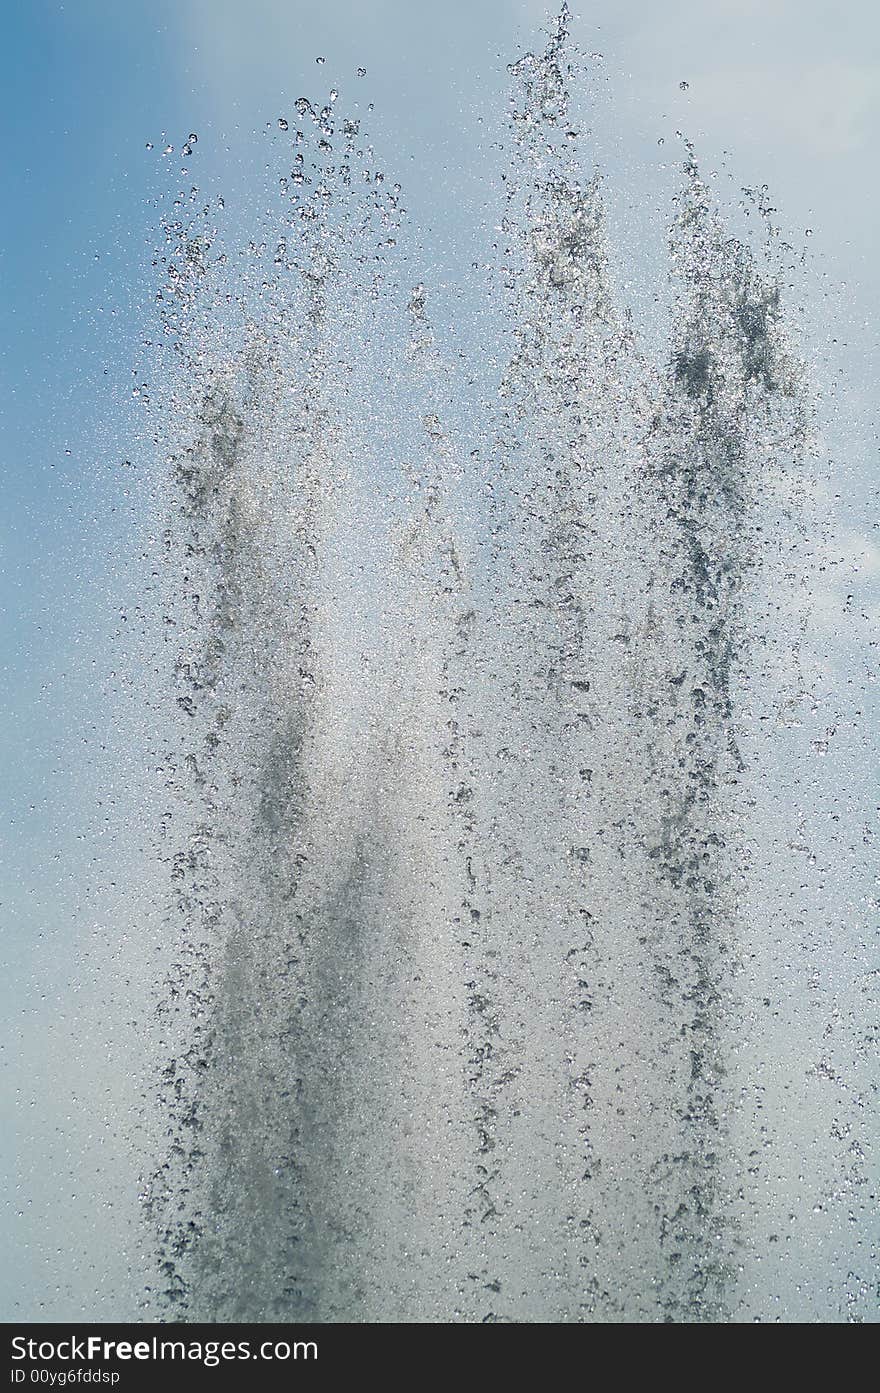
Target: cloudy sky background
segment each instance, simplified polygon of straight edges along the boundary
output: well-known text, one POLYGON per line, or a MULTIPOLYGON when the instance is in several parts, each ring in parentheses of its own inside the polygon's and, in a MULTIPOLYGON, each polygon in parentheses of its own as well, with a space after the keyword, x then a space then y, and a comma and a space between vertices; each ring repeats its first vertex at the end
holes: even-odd
MULTIPOLYGON (((300 96, 341 88, 340 106, 375 103, 370 119, 379 164, 401 181, 435 281, 448 283, 491 228, 495 194, 486 178, 506 99, 505 64, 529 46, 555 7, 532 0, 448 0, 442 5, 399 0, 148 0, 14 0, 0 16, 3 244, 0 250, 0 385, 4 414, 0 532, 0 744, 5 792, 0 860, 0 905, 5 959, 2 1137, 13 1184, 4 1189, 0 1247, 17 1255, 0 1280, 0 1315, 126 1315, 137 1284, 136 1213, 127 1085, 140 1052, 134 938, 143 962, 143 922, 109 869, 127 846, 140 756, 115 702, 121 616, 134 602, 129 560, 136 507, 122 463, 135 450, 131 379, 152 314, 150 255, 159 218, 150 198, 169 184, 158 149, 198 131, 197 181, 244 212, 265 185, 263 131, 300 96), (119 937, 119 952, 106 956, 108 923, 119 937)), ((839 380, 829 437, 839 457, 837 545, 866 586, 877 573, 874 400, 879 292, 877 146, 880 129, 880 9, 868 0, 686 0, 603 0, 575 7, 577 40, 604 55, 593 122, 597 156, 607 169, 616 237, 636 302, 657 276, 683 130, 735 200, 740 185, 769 185, 780 223, 797 246, 809 228, 814 322, 825 322, 839 380)), ((825 622, 836 626, 841 614, 831 593, 825 622)))

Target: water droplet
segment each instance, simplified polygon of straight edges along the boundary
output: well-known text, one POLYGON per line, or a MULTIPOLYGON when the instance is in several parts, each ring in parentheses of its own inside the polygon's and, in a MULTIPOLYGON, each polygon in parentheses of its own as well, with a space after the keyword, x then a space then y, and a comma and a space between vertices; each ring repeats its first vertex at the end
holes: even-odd
POLYGON ((316 63, 319 65, 323 65, 325 62, 325 58, 322 56, 318 56, 316 59, 316 63))
POLYGON ((689 83, 683 79, 679 84, 679 89, 686 92, 689 88, 689 83))
POLYGON ((365 67, 357 67, 357 76, 362 77, 366 76, 367 70, 365 67))

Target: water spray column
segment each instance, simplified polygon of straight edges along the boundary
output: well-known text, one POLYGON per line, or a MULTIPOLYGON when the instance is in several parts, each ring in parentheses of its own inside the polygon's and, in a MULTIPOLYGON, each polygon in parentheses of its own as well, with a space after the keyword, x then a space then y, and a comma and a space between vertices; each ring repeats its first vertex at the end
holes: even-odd
POLYGON ((497 447, 499 489, 517 501, 496 531, 500 601, 496 665, 508 685, 493 775, 500 791, 492 885, 493 949, 500 959, 500 1033, 507 1062, 499 1116, 499 1212, 498 1263, 510 1313, 527 1305, 545 1319, 589 1320, 620 1312, 620 1246, 606 1217, 620 1200, 621 1078, 621 1013, 634 1004, 625 989, 632 976, 626 942, 631 910, 620 848, 632 789, 621 787, 627 741, 625 653, 636 624, 633 506, 643 375, 627 318, 616 308, 599 174, 584 175, 578 154, 583 137, 570 110, 570 88, 580 69, 570 44, 568 9, 562 9, 543 54, 526 54, 511 69, 516 85, 510 111, 515 158, 507 178, 504 271, 514 349, 502 382, 497 447))
POLYGON ((343 979, 360 968, 349 960, 352 887, 358 880, 358 818, 338 805, 339 776, 324 756, 339 730, 324 711, 331 600, 326 575, 344 472, 341 421, 348 387, 340 344, 350 342, 349 313, 366 243, 385 236, 396 215, 379 189, 358 200, 350 192, 357 125, 345 121, 338 165, 332 163, 333 95, 320 110, 304 99, 296 109, 313 120, 320 154, 309 167, 298 149, 281 221, 234 260, 215 254, 204 270, 211 239, 180 224, 170 226, 164 340, 178 386, 170 403, 176 447, 169 454, 167 549, 173 569, 165 623, 179 651, 174 665, 179 731, 171 764, 179 811, 168 823, 182 849, 172 858, 181 946, 159 1009, 171 1055, 162 1092, 170 1149, 150 1189, 165 1302, 192 1319, 279 1319, 320 1314, 334 1299, 339 1203, 327 1172, 341 1180, 345 1094, 329 1087, 349 1046, 343 979))
POLYGON ((734 1099, 728 1078, 730 1041, 736 1036, 738 963, 751 928, 738 914, 744 865, 741 837, 743 765, 738 742, 739 704, 749 680, 749 655, 755 637, 743 597, 751 562, 762 542, 761 495, 763 473, 774 456, 770 443, 781 435, 796 457, 804 417, 801 376, 781 326, 778 286, 759 271, 748 248, 725 232, 691 154, 671 236, 676 305, 666 385, 648 437, 646 487, 653 516, 651 539, 656 569, 648 584, 643 677, 636 716, 643 723, 646 947, 653 962, 659 1031, 653 1040, 659 1097, 667 1101, 646 1132, 646 1188, 655 1216, 658 1253, 656 1296, 660 1318, 677 1322, 727 1319, 735 1308, 738 1190, 748 1167, 744 1158, 733 1155, 730 1122, 734 1099))

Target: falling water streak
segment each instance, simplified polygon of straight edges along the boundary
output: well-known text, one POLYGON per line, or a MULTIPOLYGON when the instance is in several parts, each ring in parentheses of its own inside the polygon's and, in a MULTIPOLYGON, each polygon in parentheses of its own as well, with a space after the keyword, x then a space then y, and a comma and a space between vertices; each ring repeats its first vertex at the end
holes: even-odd
POLYGON ((658 1297, 666 1320, 720 1320, 730 1315, 736 1242, 728 1212, 737 1177, 731 1173, 724 1036, 736 1004, 733 986, 742 931, 736 911, 742 867, 735 834, 740 812, 737 792, 744 770, 737 742, 736 677, 748 667, 750 636, 742 595, 754 534, 770 440, 780 436, 793 445, 794 467, 802 463, 806 420, 802 374, 781 330, 778 286, 758 273, 746 248, 724 231, 690 154, 670 244, 679 295, 667 381, 647 439, 646 482, 652 501, 655 568, 649 583, 644 682, 639 696, 642 716, 647 717, 645 779, 661 818, 647 829, 646 846, 651 871, 646 900, 658 999, 667 1015, 667 1037, 661 1046, 673 1079, 674 1136, 652 1167, 664 1270, 658 1297))
MULTIPOLYGON (((644 372, 626 318, 613 304, 600 176, 584 179, 576 152, 582 136, 570 122, 568 92, 573 70, 564 11, 543 55, 528 54, 510 69, 518 87, 511 106, 518 162, 508 179, 506 266, 516 347, 503 385, 504 417, 499 433, 499 477, 522 501, 508 528, 513 541, 502 564, 517 577, 504 620, 513 637, 498 666, 512 674, 516 739, 507 741, 499 782, 508 781, 509 863, 516 871, 506 895, 512 939, 529 955, 511 974, 536 983, 535 1015, 548 1021, 540 1043, 560 1053, 539 1061, 545 1077, 529 1081, 539 1098, 554 1079, 553 1109, 546 1118, 529 1117, 531 1136, 545 1137, 545 1157, 525 1166, 547 1192, 559 1187, 558 1224, 543 1271, 530 1275, 531 1296, 543 1287, 548 1318, 563 1306, 567 1319, 608 1318, 633 1307, 647 1257, 623 1217, 643 1191, 632 1146, 633 1116, 646 1092, 627 1026, 640 995, 628 945, 628 898, 622 840, 632 776, 626 767, 626 688, 618 653, 630 642, 638 566, 632 520, 644 372), (527 788, 539 815, 521 806, 527 788), (617 1194, 614 1238, 606 1232, 617 1194)), ((529 1061, 533 1051, 525 1021, 520 1056, 529 1061)))
MULTIPOLYGON (((181 1016, 176 1003, 186 1001, 190 1020, 176 1020, 181 1047, 167 1068, 170 1153, 151 1189, 151 1208, 161 1216, 161 1264, 167 1298, 191 1318, 262 1318, 315 1310, 326 1231, 338 1218, 322 1210, 317 1173, 335 1118, 324 1115, 318 1079, 346 1038, 340 1003, 327 979, 344 974, 360 933, 363 837, 356 824, 326 847, 327 762, 317 757, 322 719, 322 550, 333 548, 335 502, 346 479, 338 409, 347 387, 340 333, 369 248, 395 224, 395 194, 351 195, 350 170, 356 127, 345 121, 342 167, 313 166, 313 194, 291 197, 293 225, 302 235, 294 258, 279 240, 273 278, 259 284, 255 322, 245 281, 236 306, 244 325, 223 357, 211 316, 224 323, 223 275, 213 294, 204 263, 213 241, 179 222, 170 226, 164 321, 167 342, 190 378, 171 406, 184 443, 170 455, 175 518, 165 535, 188 612, 177 662, 178 706, 190 724, 176 762, 187 770, 193 823, 173 865, 185 946, 162 1009, 181 1016), (322 864, 322 882, 312 885, 310 862, 322 864), (346 941, 353 915, 355 944, 346 941)), ((330 110, 303 103, 299 114, 312 117, 323 153, 335 133, 330 110)), ((169 601, 168 625, 181 629, 180 600, 169 601)))
POLYGON ((460 1256, 469 1249, 471 1179, 466 1164, 468 1082, 453 1042, 466 1034, 467 959, 474 858, 473 778, 468 751, 468 673, 474 614, 464 554, 454 526, 454 488, 459 471, 440 413, 449 390, 448 370, 437 348, 428 313, 425 286, 414 286, 408 303, 410 363, 423 408, 420 463, 407 468, 410 497, 397 539, 403 608, 399 616, 400 670, 405 676, 400 767, 406 771, 405 800, 396 832, 410 861, 403 865, 421 1009, 410 1051, 416 1062, 413 1092, 416 1101, 430 1078, 427 1114, 415 1128, 425 1150, 419 1157, 423 1197, 408 1222, 420 1235, 427 1270, 408 1298, 407 1315, 416 1320, 427 1309, 448 1320, 460 1314, 468 1277, 460 1256))

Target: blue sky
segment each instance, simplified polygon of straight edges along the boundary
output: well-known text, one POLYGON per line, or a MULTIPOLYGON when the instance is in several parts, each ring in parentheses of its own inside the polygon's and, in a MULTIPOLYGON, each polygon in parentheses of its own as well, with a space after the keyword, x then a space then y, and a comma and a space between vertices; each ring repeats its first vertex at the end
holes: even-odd
MULTIPOLYGON (((112 732, 119 615, 135 598, 130 553, 138 522, 122 461, 139 449, 130 387, 153 312, 150 255, 159 218, 151 199, 177 177, 179 146, 191 130, 200 136, 192 177, 238 201, 239 217, 262 196, 268 147, 260 134, 300 96, 340 86, 344 104, 372 102, 377 160, 400 181, 438 279, 456 276, 456 265, 491 227, 492 201, 484 179, 495 125, 503 112, 506 65, 535 35, 555 7, 530 0, 449 0, 442 6, 399 0, 68 0, 8 0, 0 12, 0 119, 4 135, 0 195, 5 215, 0 260, 0 395, 3 405, 0 532, 0 755, 8 804, 1 841, 0 912, 9 949, 8 1000, 29 1013, 19 1054, 25 1076, 60 1062, 80 1026, 59 1028, 41 1000, 63 1001, 98 914, 91 879, 105 877, 116 832, 100 802, 108 760, 124 790, 126 732, 112 732), (161 161, 163 137, 176 147, 173 161, 161 161)), ((768 183, 793 240, 810 228, 815 265, 833 278, 828 320, 845 326, 843 402, 860 421, 848 437, 851 459, 843 468, 856 552, 876 520, 868 387, 876 380, 880 279, 876 153, 880 123, 880 8, 866 0, 842 6, 819 0, 695 0, 659 5, 650 0, 603 0, 578 6, 577 39, 604 55, 605 80, 594 124, 597 149, 611 174, 613 211, 636 290, 656 271, 677 157, 676 128, 693 137, 707 167, 723 169, 724 187, 768 183), (642 204, 660 210, 646 241, 642 204)), ((29 1132, 19 1146, 22 1175, 36 1165, 41 1194, 48 1183, 53 1128, 75 1152, 77 1135, 49 1114, 43 1133, 29 1132)), ((29 1241, 39 1247, 46 1213, 34 1219, 29 1241)))

